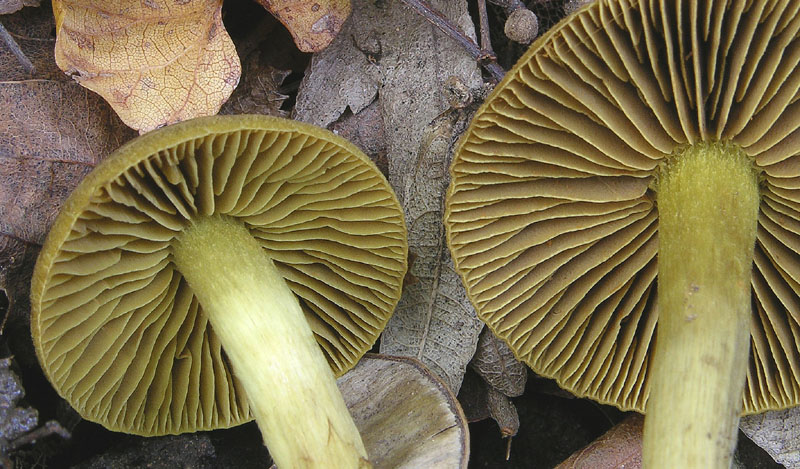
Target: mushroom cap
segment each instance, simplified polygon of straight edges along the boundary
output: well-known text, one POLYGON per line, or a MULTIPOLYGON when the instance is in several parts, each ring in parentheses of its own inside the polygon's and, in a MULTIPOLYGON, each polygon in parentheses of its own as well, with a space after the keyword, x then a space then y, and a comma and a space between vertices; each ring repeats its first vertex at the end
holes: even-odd
POLYGON ((251 420, 246 397, 201 306, 171 260, 171 243, 193 217, 222 215, 240 220, 261 244, 298 298, 317 340, 337 376, 347 371, 371 347, 387 322, 400 295, 406 265, 407 242, 401 207, 385 178, 358 148, 328 131, 303 123, 264 116, 217 116, 191 120, 145 134, 120 148, 94 169, 73 192, 56 219, 39 256, 32 279, 32 333, 39 361, 54 387, 83 417, 115 430, 145 435, 167 434, 233 426, 251 420))
POLYGON ((658 221, 654 183, 665 160, 698 142, 728 142, 744 150, 761 176, 761 202, 752 278, 751 352, 743 403, 746 414, 796 405, 800 402, 800 295, 800 155, 800 76, 799 3, 786 1, 706 2, 684 1, 640 2, 597 0, 572 15, 535 42, 484 103, 460 143, 452 167, 445 222, 456 267, 481 318, 537 373, 557 380, 560 385, 576 394, 627 409, 643 411, 649 390, 648 371, 658 315, 656 296, 658 221))

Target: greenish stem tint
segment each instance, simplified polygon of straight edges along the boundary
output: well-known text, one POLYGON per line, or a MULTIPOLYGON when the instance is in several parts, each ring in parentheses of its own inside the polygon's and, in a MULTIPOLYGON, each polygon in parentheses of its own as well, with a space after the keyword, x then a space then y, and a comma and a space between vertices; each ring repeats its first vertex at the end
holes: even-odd
POLYGON ((175 265, 193 290, 219 339, 232 365, 234 372, 246 391, 252 412, 260 428, 266 445, 279 468, 354 468, 369 467, 363 443, 336 384, 335 377, 315 339, 296 297, 264 250, 241 223, 222 217, 207 217, 196 220, 181 236, 173 248, 175 265))
POLYGON ((657 189, 657 203, 659 214, 658 328, 650 379, 651 387, 647 405, 644 435, 644 463, 647 468, 729 468, 735 445, 750 346, 751 287, 750 283, 759 207, 758 177, 751 160, 735 145, 720 142, 695 144, 676 156, 662 172, 657 189))

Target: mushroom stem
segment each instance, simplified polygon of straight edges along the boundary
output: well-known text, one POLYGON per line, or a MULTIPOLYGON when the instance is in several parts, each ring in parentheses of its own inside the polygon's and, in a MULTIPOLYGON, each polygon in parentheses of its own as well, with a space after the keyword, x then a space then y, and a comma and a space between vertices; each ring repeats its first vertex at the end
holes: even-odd
POLYGON ((751 160, 733 143, 697 143, 674 158, 661 174, 657 198, 659 217, 658 304, 659 310, 657 337, 651 371, 652 386, 647 404, 644 434, 644 467, 685 468, 729 468, 735 445, 750 346, 751 287, 750 282, 756 233, 759 201, 758 177, 751 160))
POLYGON ((174 263, 195 293, 248 397, 251 409, 272 457, 280 469, 323 467, 369 467, 366 451, 338 388, 332 371, 315 339, 296 297, 268 255, 243 224, 222 217, 204 217, 196 220, 179 238, 173 249, 174 263))

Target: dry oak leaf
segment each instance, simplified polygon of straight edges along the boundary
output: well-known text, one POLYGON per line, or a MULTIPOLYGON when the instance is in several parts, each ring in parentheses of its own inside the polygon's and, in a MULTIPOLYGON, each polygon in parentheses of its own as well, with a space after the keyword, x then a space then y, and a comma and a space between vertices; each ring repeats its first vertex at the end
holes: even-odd
POLYGON ((216 114, 238 83, 241 72, 241 66, 233 43, 221 21, 222 0, 53 0, 57 36, 55 54, 57 65, 82 85, 99 94, 109 103, 125 124, 143 133, 158 127, 199 116, 216 114))
POLYGON ((260 4, 277 18, 290 32, 297 47, 304 52, 317 52, 326 48, 333 40, 341 29, 343 24, 350 14, 351 10, 350 0, 256 0, 260 4))

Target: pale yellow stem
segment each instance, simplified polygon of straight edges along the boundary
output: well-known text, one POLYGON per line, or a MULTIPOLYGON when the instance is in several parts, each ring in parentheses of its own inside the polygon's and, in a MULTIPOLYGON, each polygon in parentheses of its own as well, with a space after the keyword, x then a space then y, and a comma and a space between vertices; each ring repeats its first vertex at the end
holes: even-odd
POLYGON ((251 408, 271 455, 280 469, 299 468, 352 468, 369 467, 364 446, 336 384, 335 378, 311 331, 296 297, 265 252, 241 223, 220 217, 205 217, 197 220, 181 235, 173 250, 175 264, 195 293, 247 394, 251 408))
POLYGON ((700 143, 677 155, 664 171, 658 185, 657 203, 659 214, 658 328, 650 379, 652 384, 646 410, 644 437, 644 463, 646 468, 729 468, 735 445, 750 346, 751 287, 750 282, 759 203, 758 179, 751 162, 741 150, 731 144, 717 143, 700 143))

